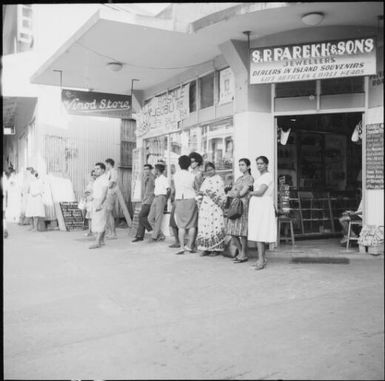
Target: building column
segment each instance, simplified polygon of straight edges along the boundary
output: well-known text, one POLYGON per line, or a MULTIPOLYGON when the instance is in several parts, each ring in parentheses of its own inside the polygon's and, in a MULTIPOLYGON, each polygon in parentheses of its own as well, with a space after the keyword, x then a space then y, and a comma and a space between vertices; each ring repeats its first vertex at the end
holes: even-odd
POLYGON ((269 160, 269 170, 274 176, 275 162, 275 142, 274 119, 271 109, 271 85, 249 85, 249 55, 247 42, 230 40, 220 45, 219 47, 224 57, 229 64, 233 72, 235 85, 234 104, 234 158, 235 162, 234 169, 235 178, 239 177, 238 161, 242 158, 248 158, 251 162, 251 167, 252 173, 255 178, 259 176, 256 167, 256 158, 261 155, 266 156, 269 160))

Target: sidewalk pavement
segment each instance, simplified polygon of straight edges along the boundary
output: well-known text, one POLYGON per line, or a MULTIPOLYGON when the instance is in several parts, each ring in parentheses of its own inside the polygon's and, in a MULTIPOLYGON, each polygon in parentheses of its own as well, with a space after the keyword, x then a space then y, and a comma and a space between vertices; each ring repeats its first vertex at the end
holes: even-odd
MULTIPOLYGON (((290 248, 268 253, 269 262, 265 270, 255 271, 249 266, 255 259, 243 264, 235 264, 227 257, 201 257, 197 254, 174 255, 176 250, 168 248, 171 241, 153 243, 143 242, 131 243, 132 238, 124 229, 118 229, 119 240, 108 240, 105 247, 95 250, 87 249, 91 242, 80 232, 28 232, 25 226, 10 225, 8 238, 4 240, 4 375, 6 379, 309 379, 384 379, 384 277, 383 256, 356 255, 348 264, 306 264, 290 263, 290 248)), ((303 247, 298 243, 297 251, 312 251, 303 247)))

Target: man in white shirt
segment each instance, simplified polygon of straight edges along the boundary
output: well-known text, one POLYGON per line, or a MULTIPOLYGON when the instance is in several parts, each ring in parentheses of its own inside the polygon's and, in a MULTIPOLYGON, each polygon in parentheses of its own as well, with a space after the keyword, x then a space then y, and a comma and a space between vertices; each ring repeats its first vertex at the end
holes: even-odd
POLYGON ((107 221, 106 218, 107 217, 106 212, 105 202, 107 197, 107 193, 109 185, 109 181, 105 173, 106 168, 104 163, 95 163, 95 173, 97 177, 93 183, 92 198, 92 231, 97 234, 96 241, 97 242, 89 247, 91 249, 99 248, 106 243, 104 243, 105 230, 107 221))
POLYGON ((155 164, 155 176, 156 174, 154 193, 154 199, 152 202, 148 218, 148 220, 152 228, 152 237, 151 241, 155 242, 159 240, 164 240, 165 236, 161 230, 161 225, 163 217, 165 207, 168 198, 170 194, 170 186, 167 178, 163 174, 166 167, 162 164, 155 164))
POLYGON ((117 187, 118 175, 117 171, 114 167, 115 163, 113 159, 109 158, 105 160, 107 170, 106 175, 109 181, 109 184, 106 201, 105 200, 106 214, 107 224, 106 228, 110 234, 105 237, 108 239, 117 239, 116 229, 115 224, 115 208, 117 197, 117 187))

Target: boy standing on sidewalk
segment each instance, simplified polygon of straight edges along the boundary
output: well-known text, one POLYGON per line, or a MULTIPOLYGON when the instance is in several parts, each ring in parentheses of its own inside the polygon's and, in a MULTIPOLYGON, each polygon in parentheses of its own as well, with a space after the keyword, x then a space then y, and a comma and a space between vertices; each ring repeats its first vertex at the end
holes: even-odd
POLYGON ((167 178, 163 174, 166 167, 162 164, 155 164, 155 172, 156 176, 155 183, 154 196, 155 196, 150 209, 148 220, 153 229, 151 242, 154 242, 158 240, 164 240, 165 236, 161 230, 161 225, 163 218, 164 210, 171 190, 167 178))
POLYGON ((154 199, 155 177, 152 172, 151 172, 153 168, 151 164, 144 164, 144 193, 140 212, 138 216, 139 220, 139 224, 135 238, 132 242, 143 241, 145 232, 145 230, 152 231, 151 225, 149 224, 148 217, 152 203, 154 199))
POLYGON ((92 195, 93 199, 92 202, 92 232, 97 233, 96 242, 88 248, 92 249, 99 248, 105 244, 104 239, 107 219, 106 216, 106 209, 104 203, 106 200, 109 183, 109 181, 105 173, 106 168, 104 163, 95 163, 95 173, 97 177, 93 184, 93 188, 92 195))

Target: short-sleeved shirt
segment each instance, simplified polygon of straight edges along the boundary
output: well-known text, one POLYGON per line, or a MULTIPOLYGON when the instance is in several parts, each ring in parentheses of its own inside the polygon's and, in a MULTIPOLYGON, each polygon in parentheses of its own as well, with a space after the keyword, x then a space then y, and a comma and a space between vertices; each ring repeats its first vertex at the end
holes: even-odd
POLYGON ((153 174, 151 173, 146 177, 144 181, 144 192, 143 199, 142 203, 151 205, 152 202, 154 198, 155 178, 153 174))
MULTIPOLYGON (((239 192, 246 186, 250 187, 254 183, 254 179, 250 174, 246 173, 238 178, 231 189, 228 194, 229 197, 237 197, 239 196, 239 192)), ((249 192, 248 191, 244 197, 247 196, 249 192)))
POLYGON ((274 181, 272 174, 269 172, 265 172, 265 173, 258 177, 254 182, 254 191, 256 191, 263 184, 267 186, 267 190, 265 192, 261 197, 273 197, 273 195, 274 187, 273 189, 274 181))
POLYGON ((191 171, 191 172, 195 177, 195 190, 198 191, 199 191, 202 184, 204 180, 203 173, 199 168, 194 171, 191 171))
POLYGON ((161 175, 155 179, 155 185, 154 194, 155 196, 162 195, 167 195, 167 189, 171 187, 170 186, 169 183, 167 179, 164 175, 161 175))
POLYGON ((109 189, 110 193, 112 190, 112 192, 116 189, 118 180, 118 173, 116 169, 115 168, 111 168, 106 174, 107 177, 109 181, 109 186, 111 182, 113 182, 115 183, 113 187, 109 189))
POLYGON ((108 188, 109 184, 109 182, 108 178, 106 174, 103 174, 96 178, 93 184, 93 192, 92 192, 94 200, 99 200, 103 197, 104 193, 108 188))
POLYGON ((196 192, 194 188, 195 180, 195 175, 187 170, 180 170, 175 173, 173 178, 175 187, 175 200, 195 198, 196 192))

